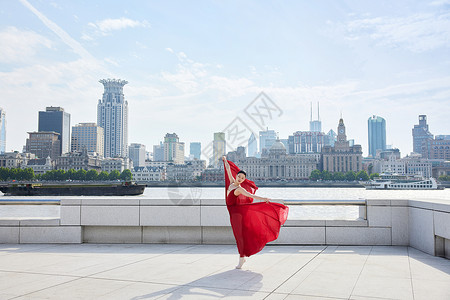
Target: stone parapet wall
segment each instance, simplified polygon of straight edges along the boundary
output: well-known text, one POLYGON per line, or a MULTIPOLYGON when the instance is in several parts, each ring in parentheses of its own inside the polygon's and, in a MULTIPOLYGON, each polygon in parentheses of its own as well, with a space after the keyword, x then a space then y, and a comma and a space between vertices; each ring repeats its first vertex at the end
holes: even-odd
MULTIPOLYGON (((125 198, 87 199, 61 199, 60 219, 20 220, 0 219, 0 243, 178 243, 201 244, 235 244, 229 221, 228 211, 222 200, 215 199, 189 200, 181 200, 125 198)), ((366 200, 366 206, 361 208, 367 215, 367 219, 345 220, 288 220, 281 229, 279 238, 271 244, 301 245, 394 245, 411 246, 429 254, 450 257, 450 204, 443 201, 391 200, 366 200)))

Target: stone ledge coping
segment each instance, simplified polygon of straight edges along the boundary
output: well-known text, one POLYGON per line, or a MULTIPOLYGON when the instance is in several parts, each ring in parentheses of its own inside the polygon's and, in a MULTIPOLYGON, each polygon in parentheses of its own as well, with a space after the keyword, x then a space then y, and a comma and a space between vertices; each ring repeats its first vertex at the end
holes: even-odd
MULTIPOLYGON (((368 227, 368 221, 366 220, 355 219, 357 220, 287 220, 284 227, 368 227)), ((60 218, 4 218, 0 220, 0 226, 31 226, 35 227, 46 226, 60 226, 60 218)), ((133 225, 136 226, 158 226, 156 225, 133 225)), ((223 227, 221 226, 216 226, 206 226, 209 227, 223 227)), ((230 227, 229 225, 224 227, 230 227)))
POLYGON ((1 218, 0 221, 0 227, 3 226, 21 226, 19 227, 28 226, 34 227, 49 226, 60 226, 60 218, 32 218, 26 217, 28 218, 1 218))
MULTIPOLYGON (((61 206, 226 206, 224 199, 147 199, 117 199, 113 198, 109 199, 97 199, 90 198, 86 199, 61 199, 61 206)), ((390 200, 381 200, 385 202, 375 202, 379 200, 371 200, 374 201, 371 205, 390 205, 390 200)), ((330 200, 335 202, 344 201, 366 201, 359 199, 352 200, 330 200)), ((271 202, 278 203, 283 203, 283 199, 272 199, 271 202)), ((319 203, 313 204, 308 203, 299 205, 323 205, 319 203)), ((331 204, 323 203, 324 207, 331 204)), ((253 203, 263 202, 258 200, 253 203)), ((329 200, 318 200, 321 201, 331 201, 329 200)), ((316 201, 314 200, 304 200, 307 201, 316 201)), ((343 206, 348 204, 342 204, 343 206)))
POLYGON ((368 227, 368 221, 360 219, 350 220, 290 220, 288 219, 284 225, 284 227, 368 227))

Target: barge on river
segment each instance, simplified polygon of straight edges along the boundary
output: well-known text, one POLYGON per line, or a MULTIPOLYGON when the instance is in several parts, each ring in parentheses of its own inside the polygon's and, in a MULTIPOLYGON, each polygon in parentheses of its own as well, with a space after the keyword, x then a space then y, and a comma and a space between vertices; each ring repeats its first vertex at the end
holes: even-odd
POLYGON ((137 184, 133 182, 96 183, 70 183, 53 183, 55 184, 47 183, 13 183, 0 185, 0 191, 6 195, 17 196, 94 196, 124 196, 139 195, 143 194, 146 186, 142 184, 137 184))

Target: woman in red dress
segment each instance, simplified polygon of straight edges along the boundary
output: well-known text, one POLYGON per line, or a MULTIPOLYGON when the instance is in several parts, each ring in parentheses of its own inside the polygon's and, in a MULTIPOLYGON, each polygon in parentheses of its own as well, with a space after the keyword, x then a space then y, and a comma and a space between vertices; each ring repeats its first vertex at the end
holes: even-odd
POLYGON ((288 214, 288 207, 282 204, 269 202, 270 199, 254 195, 258 188, 253 181, 246 179, 246 173, 241 170, 224 156, 223 160, 225 168, 225 178, 226 200, 227 207, 230 215, 230 220, 240 257, 239 262, 236 268, 240 269, 245 262, 245 258, 257 253, 262 250, 267 243, 277 239, 279 234, 280 228, 286 221, 288 214), (265 202, 253 203, 253 199, 263 200, 265 202))

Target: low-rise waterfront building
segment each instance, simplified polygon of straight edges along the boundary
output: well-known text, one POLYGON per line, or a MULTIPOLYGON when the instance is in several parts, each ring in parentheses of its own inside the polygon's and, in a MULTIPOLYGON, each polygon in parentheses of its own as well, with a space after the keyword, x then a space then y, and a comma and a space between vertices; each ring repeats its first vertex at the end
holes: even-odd
POLYGON ((224 172, 223 165, 222 167, 216 168, 208 168, 204 170, 203 171, 201 175, 202 181, 207 182, 217 182, 224 181, 224 172))
POLYGON ((404 160, 398 159, 395 155, 391 155, 387 160, 380 160, 376 167, 375 168, 375 172, 380 173, 394 173, 404 175, 406 175, 406 164, 404 160))
POLYGON ((119 157, 121 158, 106 158, 101 161, 101 170, 109 173, 115 170, 122 172, 126 169, 131 169, 133 166, 131 160, 128 158, 123 158, 119 157))
POLYGON ((166 168, 167 180, 174 181, 193 181, 199 179, 201 176, 203 171, 206 167, 206 161, 202 160, 193 160, 195 161, 190 161, 183 164, 177 164, 169 163, 166 168))
POLYGON ((421 158, 419 155, 413 155, 402 158, 405 162, 405 166, 406 174, 409 175, 420 175, 426 178, 428 178, 432 176, 432 163, 426 159, 421 158))
POLYGON ((145 164, 146 167, 161 167, 166 168, 167 166, 170 162, 166 161, 146 161, 145 164))
POLYGON ((81 152, 73 152, 65 154, 56 158, 56 169, 61 170, 67 171, 73 169, 77 171, 83 169, 87 171, 93 169, 99 172, 102 170, 102 159, 104 158, 88 154, 86 150, 81 152))
POLYGON ((6 152, 2 154, 0 154, 0 167, 11 168, 23 168, 27 166, 28 161, 36 158, 35 154, 31 153, 20 153, 17 151, 13 151, 15 152, 6 152))
POLYGON ((35 175, 41 175, 45 173, 54 169, 55 167, 55 162, 50 159, 52 158, 48 157, 47 158, 31 159, 29 160, 27 164, 24 168, 31 168, 34 172, 35 175))
POLYGON ((372 173, 395 173, 401 175, 419 175, 428 178, 432 176, 432 161, 422 158, 420 154, 414 153, 409 156, 399 159, 396 155, 392 155, 387 159, 378 159, 373 162, 373 166, 372 173))
POLYGON ((262 156, 261 158, 249 157, 237 158, 234 162, 238 167, 246 172, 249 179, 265 181, 270 180, 301 180, 308 179, 312 171, 318 168, 320 160, 320 153, 314 154, 297 154, 293 155, 287 154, 286 147, 278 139, 270 148, 266 155, 262 156))
POLYGON ((141 167, 143 166, 137 166, 139 167, 134 167, 131 171, 133 176, 133 180, 137 182, 149 182, 162 181, 166 180, 166 171, 165 167, 153 167, 147 166, 141 167))
POLYGON ((401 158, 401 154, 399 149, 397 148, 390 148, 392 149, 378 150, 377 149, 376 158, 383 159, 385 160, 390 158, 391 156, 395 156, 396 159, 400 159, 401 158))
POLYGON ((450 161, 445 161, 432 168, 432 173, 434 178, 438 178, 441 176, 450 176, 450 161))

